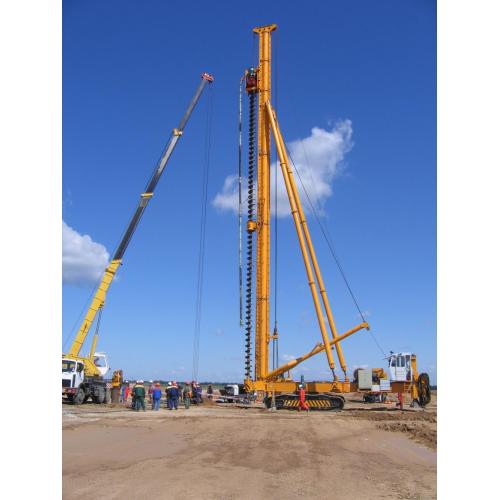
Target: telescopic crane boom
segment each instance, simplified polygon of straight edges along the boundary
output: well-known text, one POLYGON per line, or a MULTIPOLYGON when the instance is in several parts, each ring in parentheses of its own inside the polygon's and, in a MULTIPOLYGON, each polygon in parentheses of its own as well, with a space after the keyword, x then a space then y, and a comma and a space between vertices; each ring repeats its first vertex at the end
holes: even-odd
POLYGON ((67 354, 63 356, 64 360, 81 360, 84 364, 86 377, 99 377, 101 373, 94 361, 94 356, 97 338, 93 339, 90 355, 86 357, 80 355, 81 350, 96 316, 104 305, 108 289, 123 259, 124 254, 159 181, 162 174, 182 134, 187 123, 206 86, 214 80, 212 76, 207 73, 203 73, 200 82, 192 99, 177 128, 174 128, 167 144, 143 193, 141 193, 139 203, 110 263, 105 270, 104 275, 94 295, 91 303, 67 354))

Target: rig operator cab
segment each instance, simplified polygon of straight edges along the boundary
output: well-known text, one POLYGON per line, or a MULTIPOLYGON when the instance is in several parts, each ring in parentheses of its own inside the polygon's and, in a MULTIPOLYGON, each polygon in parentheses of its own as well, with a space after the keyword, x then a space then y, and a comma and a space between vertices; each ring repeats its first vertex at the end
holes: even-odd
POLYGON ((388 359, 388 369, 390 380, 396 382, 402 382, 411 381, 413 374, 412 370, 411 361, 412 354, 404 352, 400 353, 393 353, 392 350, 388 359))

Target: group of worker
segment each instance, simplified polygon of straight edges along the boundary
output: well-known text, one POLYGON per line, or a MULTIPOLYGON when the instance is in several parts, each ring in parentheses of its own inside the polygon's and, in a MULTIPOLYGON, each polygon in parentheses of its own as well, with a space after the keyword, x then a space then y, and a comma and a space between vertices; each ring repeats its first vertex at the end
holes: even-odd
MULTIPOLYGON (((160 404, 162 397, 162 390, 159 382, 152 382, 149 386, 147 392, 143 380, 138 380, 131 390, 130 386, 127 382, 122 386, 121 397, 121 401, 126 403, 130 394, 132 395, 132 409, 136 411, 146 411, 146 396, 148 397, 152 410, 157 412, 160 408, 160 404)), ((180 402, 184 404, 185 409, 189 409, 192 401, 195 405, 202 403, 202 387, 195 381, 189 382, 185 382, 183 386, 179 386, 176 381, 168 382, 165 391, 165 399, 168 410, 177 410, 180 402)), ((211 385, 209 385, 207 393, 208 393, 210 400, 213 392, 211 385)))

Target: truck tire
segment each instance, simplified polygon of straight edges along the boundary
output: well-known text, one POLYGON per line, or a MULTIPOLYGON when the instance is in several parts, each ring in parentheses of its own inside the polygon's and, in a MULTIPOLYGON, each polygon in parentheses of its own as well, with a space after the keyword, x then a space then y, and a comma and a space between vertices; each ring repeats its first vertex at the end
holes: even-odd
POLYGON ((426 373, 421 373, 418 378, 417 382, 418 402, 421 407, 425 407, 426 405, 430 403, 431 399, 430 382, 429 375, 426 373))
POLYGON ((106 394, 104 388, 99 386, 100 387, 95 388, 94 393, 92 396, 92 399, 93 403, 100 404, 104 403, 106 398, 106 394))
POLYGON ((85 392, 81 387, 73 397, 73 404, 78 405, 82 404, 85 400, 85 392))

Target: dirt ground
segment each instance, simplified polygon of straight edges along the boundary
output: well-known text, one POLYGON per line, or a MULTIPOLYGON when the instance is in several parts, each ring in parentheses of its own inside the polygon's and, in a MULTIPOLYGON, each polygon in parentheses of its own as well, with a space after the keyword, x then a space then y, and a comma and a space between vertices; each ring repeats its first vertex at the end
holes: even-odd
POLYGON ((396 410, 394 404, 363 404, 355 394, 347 398, 346 408, 341 412, 319 412, 299 413, 286 411, 272 412, 258 406, 246 409, 220 405, 204 405, 187 410, 134 412, 122 407, 88 404, 77 407, 63 404, 63 499, 145 499, 284 499, 307 498, 330 499, 436 499, 436 394, 426 410, 396 410))

